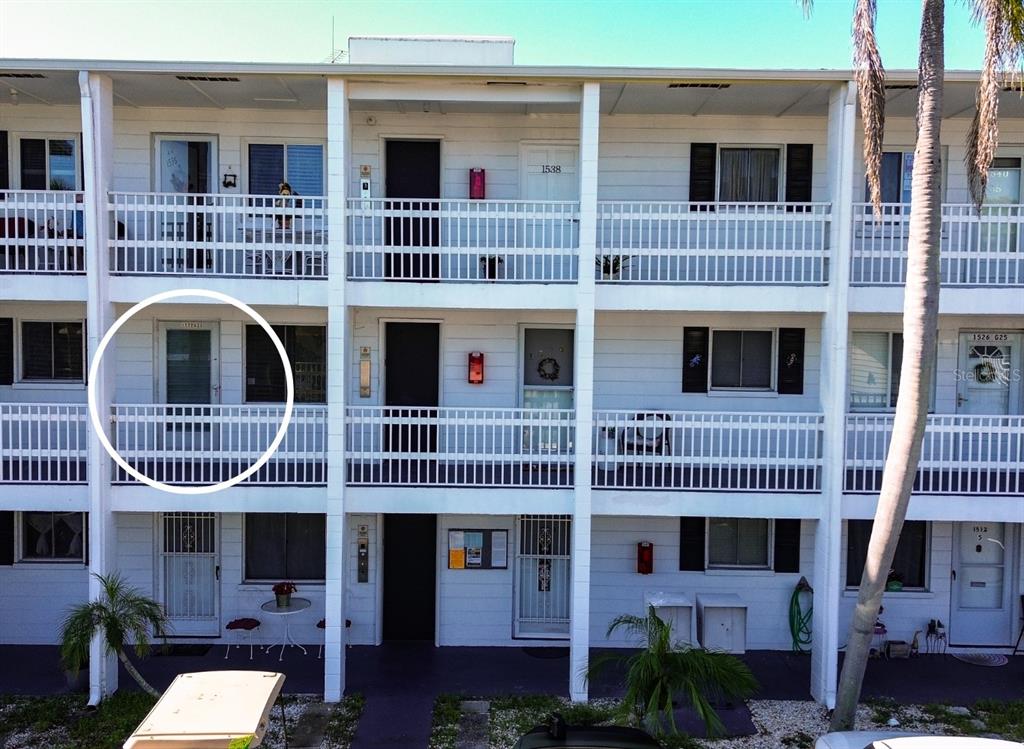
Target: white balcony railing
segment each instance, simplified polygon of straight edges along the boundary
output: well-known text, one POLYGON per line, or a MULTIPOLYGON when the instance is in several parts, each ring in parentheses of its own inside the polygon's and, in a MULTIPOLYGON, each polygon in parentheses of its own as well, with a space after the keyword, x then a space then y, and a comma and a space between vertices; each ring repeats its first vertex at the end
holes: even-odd
POLYGON ((733 284, 792 284, 819 285, 827 283, 830 222, 830 203, 715 203, 602 201, 598 203, 597 256, 597 279, 603 282, 733 284))
MULTIPOLYGON (((968 494, 984 496, 1024 494, 1024 416, 931 414, 928 418, 922 452, 914 487, 916 494, 968 494)), ((845 490, 852 493, 874 493, 880 490, 883 470, 892 432, 893 416, 884 414, 851 414, 847 416, 845 490)))
POLYGON ((120 274, 325 278, 327 271, 327 214, 325 197, 151 193, 111 193, 111 271, 120 274))
MULTIPOLYGON (((187 405, 113 405, 114 443, 119 453, 128 463, 147 476, 169 484, 211 484, 228 479, 252 465, 269 446, 281 422, 284 406, 280 404, 210 405, 201 404, 187 405)), ((296 405, 285 438, 272 458, 246 483, 255 484, 326 484, 326 406, 296 405)), ((117 482, 134 481, 115 465, 113 478, 117 482)))
POLYGON ((573 282, 577 279, 578 203, 561 201, 352 199, 348 201, 348 272, 350 278, 364 280, 388 280, 475 282, 573 282))
MULTIPOLYGON (((1024 286, 1024 205, 991 205, 983 207, 980 215, 971 204, 944 204, 942 208, 940 259, 940 280, 946 286, 1024 286)), ((906 276, 910 204, 883 204, 881 216, 877 215, 869 203, 854 204, 853 238, 851 280, 854 285, 903 285, 906 276)))
POLYGON ((417 486, 426 485, 512 487, 572 487, 574 416, 573 410, 367 406, 347 408, 346 429, 347 480, 348 484, 417 486))
POLYGON ((85 483, 87 456, 87 407, 83 404, 24 403, 2 403, 0 407, 0 483, 85 483))
POLYGON ((807 413, 737 413, 598 411, 594 413, 594 487, 600 489, 724 490, 767 492, 819 492, 821 488, 823 415, 807 413))
POLYGON ((44 191, 0 190, 0 273, 85 273, 85 231, 83 194, 69 191, 44 191))

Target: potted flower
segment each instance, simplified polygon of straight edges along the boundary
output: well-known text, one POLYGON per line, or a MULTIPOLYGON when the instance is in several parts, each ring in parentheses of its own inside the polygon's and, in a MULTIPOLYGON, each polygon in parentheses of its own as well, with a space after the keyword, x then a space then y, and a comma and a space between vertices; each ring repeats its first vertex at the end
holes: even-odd
POLYGON ((903 587, 903 577, 901 573, 893 569, 890 569, 887 579, 886 590, 888 591, 895 592, 902 591, 903 587))
POLYGON ((595 259, 595 264, 599 273, 599 278, 603 280, 619 280, 622 271, 625 265, 631 258, 625 255, 598 255, 595 259))
POLYGON ((283 581, 274 585, 272 589, 275 595, 278 608, 286 608, 290 606, 291 594, 297 591, 297 587, 293 582, 287 581, 283 581))

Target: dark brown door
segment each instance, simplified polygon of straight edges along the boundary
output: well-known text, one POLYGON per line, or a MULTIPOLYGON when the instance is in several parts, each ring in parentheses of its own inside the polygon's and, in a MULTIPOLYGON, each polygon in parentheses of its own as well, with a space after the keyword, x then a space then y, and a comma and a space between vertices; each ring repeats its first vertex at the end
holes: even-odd
POLYGON ((440 142, 427 140, 387 140, 385 157, 386 183, 385 246, 416 248, 415 252, 386 253, 385 258, 385 277, 412 280, 433 280, 440 278, 440 254, 424 252, 423 248, 438 247, 440 243, 439 205, 440 189, 440 142))
MULTIPOLYGON (((436 452, 437 432, 436 426, 439 382, 439 349, 440 323, 387 322, 385 330, 385 402, 389 422, 384 435, 386 452, 436 452)), ((409 470, 423 471, 424 466, 408 466, 409 470)))
POLYGON ((436 514, 389 514, 384 516, 383 560, 383 636, 385 640, 434 640, 435 633, 436 514))

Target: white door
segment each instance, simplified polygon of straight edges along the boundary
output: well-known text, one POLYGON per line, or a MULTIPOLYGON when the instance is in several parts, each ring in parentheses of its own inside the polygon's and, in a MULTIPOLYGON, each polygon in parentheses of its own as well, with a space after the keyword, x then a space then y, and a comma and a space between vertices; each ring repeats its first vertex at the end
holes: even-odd
MULTIPOLYGON (((559 252, 578 247, 578 220, 571 218, 564 206, 547 206, 540 203, 527 206, 531 217, 524 221, 517 242, 519 249, 530 251, 522 257, 506 258, 506 263, 514 261, 515 267, 504 267, 505 276, 528 280, 539 277, 548 280, 570 280, 576 278, 575 253, 559 252)), ((526 201, 579 201, 578 147, 574 145, 550 145, 530 144, 522 146, 520 174, 521 198, 526 201)))
POLYGON ((570 578, 571 518, 567 516, 521 516, 519 520, 516 565, 516 610, 513 625, 513 635, 517 638, 564 639, 569 636, 570 610, 570 578))
MULTIPOLYGON (((523 379, 522 404, 525 409, 548 410, 570 410, 574 408, 574 330, 570 328, 523 328, 523 379)), ((525 450, 534 453, 566 453, 573 448, 568 420, 557 419, 540 426, 529 426, 524 433, 525 450)))
POLYGON ((161 514, 159 522, 159 547, 158 580, 161 600, 169 621, 171 636, 216 636, 220 634, 218 527, 218 516, 213 513, 176 512, 161 514))
POLYGON ((1003 523, 965 522, 957 524, 954 541, 951 609, 949 633, 951 644, 967 646, 1007 646, 1013 643, 1013 625, 1017 618, 1010 594, 1012 588, 1014 549, 1013 526, 1003 523))
POLYGON ((539 201, 575 201, 579 198, 578 157, 578 147, 574 145, 525 145, 523 150, 522 175, 522 198, 526 200, 539 201))
POLYGON ((1021 334, 995 331, 980 331, 960 334, 959 370, 957 380, 957 413, 973 415, 1003 415, 1021 412, 1019 402, 1021 383, 1015 373, 1020 371, 1021 334))
POLYGON ((219 363, 219 322, 182 321, 161 323, 158 363, 158 389, 159 403, 169 405, 163 412, 165 427, 156 434, 164 442, 160 445, 164 450, 185 451, 204 451, 216 449, 220 443, 216 409, 202 407, 208 404, 219 404, 221 391, 219 363))

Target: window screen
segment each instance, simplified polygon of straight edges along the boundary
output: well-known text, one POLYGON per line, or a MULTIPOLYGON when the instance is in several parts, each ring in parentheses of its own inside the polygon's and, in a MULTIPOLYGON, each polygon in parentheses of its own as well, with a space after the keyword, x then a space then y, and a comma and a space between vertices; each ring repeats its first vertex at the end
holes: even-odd
POLYGON ((312 144, 249 144, 249 189, 251 194, 278 194, 280 182, 288 182, 294 193, 299 195, 314 196, 322 195, 324 190, 324 150, 322 145, 312 144))
POLYGON ((323 147, 319 145, 300 145, 287 145, 286 156, 286 180, 299 195, 318 196, 323 194, 323 147))
POLYGON ((295 581, 304 580, 320 581, 326 578, 326 516, 321 514, 277 513, 254 513, 245 515, 245 578, 251 580, 295 581))
POLYGON ((249 144, 249 192, 254 195, 269 194, 278 194, 280 184, 284 179, 284 146, 277 144, 249 144))
POLYGON ((712 343, 711 382, 713 388, 736 388, 771 389, 772 355, 772 331, 713 331, 712 343))
POLYGON ((26 380, 84 381, 83 323, 79 322, 22 322, 22 378, 26 380))
POLYGON ((780 158, 778 149, 750 148, 721 148, 720 156, 719 200, 725 202, 774 202, 779 200, 779 184, 780 158))
MULTIPOLYGON (((275 331, 284 344, 291 364, 295 389, 295 403, 326 403, 326 329, 322 326, 274 326, 275 331)), ((246 402, 284 402, 286 395, 284 373, 277 350, 267 335, 259 326, 250 325, 246 327, 246 402)))
POLYGON ((752 518, 708 518, 708 566, 735 567, 768 567, 768 552, 769 520, 752 518))
MULTIPOLYGON (((926 587, 927 525, 926 521, 905 521, 893 560, 893 574, 899 577, 905 588, 915 588, 922 589, 926 587)), ((860 586, 873 522, 868 520, 849 520, 848 526, 846 587, 855 587, 860 586)))
POLYGON ((901 333, 874 332, 852 332, 850 348, 850 409, 855 410, 883 410, 895 406, 899 386, 903 341, 901 333))

